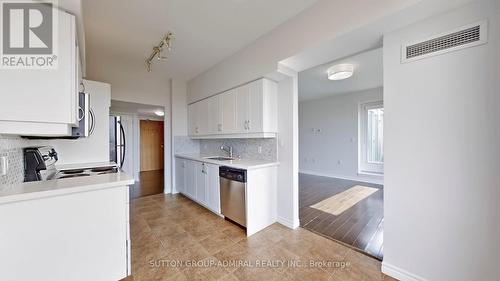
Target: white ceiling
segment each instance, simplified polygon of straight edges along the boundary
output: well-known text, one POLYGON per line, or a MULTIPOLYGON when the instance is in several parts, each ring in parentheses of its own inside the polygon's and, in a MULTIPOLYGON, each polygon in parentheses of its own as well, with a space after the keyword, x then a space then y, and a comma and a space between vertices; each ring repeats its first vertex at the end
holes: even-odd
POLYGON ((141 117, 157 119, 163 117, 160 117, 155 114, 156 111, 160 111, 165 112, 165 108, 160 106, 149 105, 136 103, 127 102, 115 100, 112 100, 110 110, 113 113, 122 113, 133 114, 137 115, 141 117))
POLYGON ((164 34, 169 30, 174 32, 176 39, 173 44, 173 49, 167 62, 154 62, 153 71, 164 71, 167 77, 179 77, 188 80, 228 57, 315 3, 317 0, 153 0, 83 0, 83 6, 87 59, 87 64, 98 64, 103 56, 140 63, 150 54, 153 46, 158 44, 164 34))
POLYGON ((383 86, 383 61, 382 48, 378 48, 349 57, 324 64, 308 69, 299 73, 299 101, 314 99, 335 95, 375 88, 383 86), (333 65, 347 63, 354 65, 354 75, 350 78, 338 81, 332 81, 327 79, 327 69, 333 65))

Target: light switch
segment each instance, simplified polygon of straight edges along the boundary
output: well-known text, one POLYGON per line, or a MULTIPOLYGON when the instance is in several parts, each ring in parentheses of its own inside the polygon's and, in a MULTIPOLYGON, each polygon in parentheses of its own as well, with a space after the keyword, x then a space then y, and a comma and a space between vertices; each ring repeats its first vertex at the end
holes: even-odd
POLYGON ((7 165, 8 167, 7 157, 3 156, 4 157, 0 157, 0 176, 5 176, 7 173, 8 169, 7 165))

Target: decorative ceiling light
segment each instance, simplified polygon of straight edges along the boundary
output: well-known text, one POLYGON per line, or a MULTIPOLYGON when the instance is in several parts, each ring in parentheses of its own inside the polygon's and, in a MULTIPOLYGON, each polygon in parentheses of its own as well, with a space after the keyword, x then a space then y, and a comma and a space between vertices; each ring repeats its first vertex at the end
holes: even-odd
POLYGON ((165 115, 164 111, 161 111, 159 110, 154 112, 155 114, 156 115, 162 117, 165 115))
POLYGON ((331 80, 338 81, 336 80, 341 80, 349 78, 353 75, 354 71, 354 66, 351 64, 338 64, 340 65, 335 65, 329 68, 327 72, 328 74, 328 79, 331 80))
POLYGON ((155 58, 159 60, 165 60, 168 58, 164 56, 163 55, 163 51, 165 47, 168 51, 171 51, 171 41, 173 41, 174 37, 173 33, 172 32, 168 32, 163 38, 161 41, 158 46, 153 47, 153 51, 146 61, 146 67, 148 72, 152 72, 152 63, 155 58))

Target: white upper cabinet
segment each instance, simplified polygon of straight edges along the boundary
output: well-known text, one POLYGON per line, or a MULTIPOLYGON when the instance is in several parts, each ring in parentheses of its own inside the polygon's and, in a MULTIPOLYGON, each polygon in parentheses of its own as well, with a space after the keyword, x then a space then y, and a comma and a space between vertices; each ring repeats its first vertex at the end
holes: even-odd
POLYGON ((208 101, 204 100, 203 102, 199 102, 191 105, 188 108, 189 123, 188 124, 189 128, 188 129, 190 136, 196 136, 205 135, 209 133, 208 120, 208 101))
POLYGON ((208 134, 217 134, 221 132, 222 132, 222 112, 221 108, 222 98, 218 95, 214 96, 207 99, 208 115, 208 134))
POLYGON ((188 109, 189 121, 189 135, 193 138, 226 138, 275 137, 277 132, 277 84, 273 81, 266 79, 260 79, 255 81, 201 101, 191 104, 188 109))
POLYGON ((248 84, 236 89, 236 128, 235 133, 247 133, 247 126, 250 107, 249 99, 250 93, 250 88, 248 84))
POLYGON ((231 134, 235 133, 236 129, 236 97, 235 90, 231 90, 223 93, 219 95, 221 102, 221 106, 220 110, 222 114, 222 134, 231 134))
POLYGON ((0 134, 28 135, 33 136, 65 136, 71 134, 71 127, 78 125, 78 91, 81 78, 80 60, 78 51, 75 17, 59 10, 55 45, 57 64, 56 68, 46 69, 10 69, 0 68, 0 85, 1 89, 0 106, 0 134))

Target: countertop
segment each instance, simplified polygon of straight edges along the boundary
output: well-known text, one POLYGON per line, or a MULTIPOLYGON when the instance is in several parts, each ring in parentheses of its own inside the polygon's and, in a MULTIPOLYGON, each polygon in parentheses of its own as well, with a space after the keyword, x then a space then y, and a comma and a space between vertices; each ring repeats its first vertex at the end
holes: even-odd
POLYGON ((226 166, 235 168, 248 170, 265 168, 267 167, 278 166, 280 162, 272 161, 258 160, 244 159, 240 159, 225 161, 221 161, 206 159, 206 157, 217 157, 218 155, 189 154, 188 154, 175 154, 175 157, 207 163, 213 164, 221 166, 226 166))
POLYGON ((10 186, 8 189, 0 191, 0 205, 3 204, 16 202, 70 194, 84 192, 99 190, 109 188, 130 185, 134 183, 134 179, 124 173, 107 174, 91 176, 52 180, 47 181, 29 182, 10 186))

